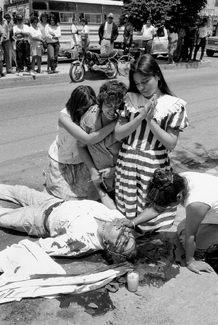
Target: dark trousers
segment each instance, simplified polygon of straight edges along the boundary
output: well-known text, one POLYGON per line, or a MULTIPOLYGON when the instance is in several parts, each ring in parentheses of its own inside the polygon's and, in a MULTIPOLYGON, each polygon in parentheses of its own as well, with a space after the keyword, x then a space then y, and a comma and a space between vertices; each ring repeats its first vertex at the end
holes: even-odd
POLYGON ((11 40, 7 39, 9 40, 4 41, 2 44, 3 49, 4 53, 5 62, 6 66, 6 72, 9 72, 12 68, 12 60, 13 46, 11 40))
POLYGON ((30 52, 30 45, 28 41, 26 40, 18 40, 16 43, 16 47, 17 63, 17 67, 18 71, 23 71, 24 69, 24 65, 26 66, 28 71, 32 70, 31 69, 30 52))
POLYGON ((199 44, 196 45, 194 53, 194 60, 196 59, 197 53, 200 48, 201 48, 201 53, 200 60, 202 60, 202 58, 203 58, 206 45, 206 37, 204 38, 199 38, 198 40, 199 44))
POLYGON ((192 55, 194 48, 194 40, 195 42, 194 38, 190 38, 189 40, 188 38, 188 59, 191 60, 192 59, 192 55))
POLYGON ((147 41, 143 41, 144 48, 145 54, 151 54, 152 48, 152 46, 153 40, 149 40, 147 41))
POLYGON ((49 65, 49 69, 50 67, 53 72, 57 67, 58 63, 58 54, 60 46, 58 41, 57 43, 48 43, 47 50, 48 59, 49 65))

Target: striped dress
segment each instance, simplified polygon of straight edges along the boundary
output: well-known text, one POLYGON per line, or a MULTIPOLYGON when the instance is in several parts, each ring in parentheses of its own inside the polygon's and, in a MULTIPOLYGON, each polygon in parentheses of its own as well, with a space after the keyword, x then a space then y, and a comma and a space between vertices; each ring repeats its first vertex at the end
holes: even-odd
MULTIPOLYGON (((146 189, 149 180, 152 176, 155 169, 160 167, 162 168, 171 169, 168 151, 155 137, 148 126, 146 120, 143 120, 136 130, 125 139, 119 154, 116 167, 116 188, 115 186, 117 208, 129 219, 133 219, 145 209, 146 189)), ((179 98, 168 95, 163 95, 158 101, 154 114, 154 118, 161 128, 165 130, 169 127, 182 131, 188 124, 188 118, 186 112, 186 102, 179 98)), ((176 207, 169 207, 164 212, 145 224, 141 225, 142 231, 153 231, 167 228, 171 226, 176 216, 176 207)), ((132 93, 127 93, 125 100, 125 108, 121 116, 132 120, 137 116, 148 100, 140 94, 132 93)))

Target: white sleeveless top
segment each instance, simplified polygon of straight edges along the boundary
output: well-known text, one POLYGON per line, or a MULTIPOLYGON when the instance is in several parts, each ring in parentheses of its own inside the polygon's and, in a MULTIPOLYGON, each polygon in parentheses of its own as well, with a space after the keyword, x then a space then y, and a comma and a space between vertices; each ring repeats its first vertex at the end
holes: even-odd
MULTIPOLYGON (((60 163, 67 164, 78 164, 82 162, 77 149, 77 139, 76 139, 65 130, 65 128, 58 126, 58 134, 55 141, 52 144, 49 149, 48 153, 51 158, 56 161, 60 163)), ((70 117, 70 114, 68 113, 66 108, 65 108, 59 113, 63 113, 70 117)))

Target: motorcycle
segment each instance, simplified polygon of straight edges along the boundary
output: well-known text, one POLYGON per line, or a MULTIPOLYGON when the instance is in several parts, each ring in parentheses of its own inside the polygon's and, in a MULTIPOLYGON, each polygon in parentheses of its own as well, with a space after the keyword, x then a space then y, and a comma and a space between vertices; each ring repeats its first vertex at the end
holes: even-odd
POLYGON ((102 72, 106 75, 108 79, 112 79, 115 78, 118 72, 117 62, 117 58, 118 52, 114 51, 109 54, 99 54, 94 52, 81 50, 83 51, 78 52, 78 59, 73 61, 70 68, 69 73, 70 78, 74 82, 79 82, 83 80, 84 78, 85 72, 89 71, 94 73, 97 72, 102 72))

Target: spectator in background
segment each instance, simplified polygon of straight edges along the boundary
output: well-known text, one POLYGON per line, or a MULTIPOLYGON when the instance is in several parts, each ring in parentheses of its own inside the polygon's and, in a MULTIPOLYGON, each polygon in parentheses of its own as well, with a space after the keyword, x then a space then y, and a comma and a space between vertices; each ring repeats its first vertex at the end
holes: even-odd
POLYGON ((88 47, 90 43, 89 34, 89 30, 87 20, 84 18, 83 17, 80 21, 81 26, 82 24, 81 37, 81 43, 82 49, 86 51, 86 50, 88 47))
POLYGON ((2 26, 3 21, 2 18, 2 9, 0 6, 0 78, 6 76, 3 73, 3 51, 2 44, 5 32, 3 27, 2 26))
POLYGON ((48 23, 45 27, 45 35, 47 43, 47 53, 49 66, 48 73, 50 74, 54 73, 58 73, 56 70, 58 63, 58 54, 60 46, 59 41, 59 40, 61 36, 61 30, 56 18, 54 14, 50 14, 48 21, 48 23))
POLYGON ((6 66, 6 73, 8 74, 12 73, 12 67, 13 49, 13 25, 11 22, 11 17, 9 14, 5 14, 4 18, 5 20, 3 24, 3 27, 5 31, 5 36, 2 45, 4 53, 4 57, 6 66))
MULTIPOLYGON (((43 55, 47 50, 47 43, 45 33, 45 28, 48 23, 49 16, 47 12, 42 12, 44 13, 41 13, 39 20, 40 20, 38 24, 39 27, 42 34, 42 39, 43 51, 43 55)), ((48 58, 47 59, 47 71, 49 71, 49 68, 50 66, 48 58)))
POLYGON ((131 46, 133 38, 133 27, 130 21, 129 20, 129 16, 127 15, 125 15, 124 20, 125 21, 123 37, 123 46, 124 54, 128 53, 129 49, 131 46))
POLYGON ((35 71, 35 65, 37 62, 37 68, 36 72, 39 73, 41 73, 41 66, 43 49, 42 42, 42 34, 40 29, 38 26, 39 19, 37 17, 33 16, 30 19, 31 27, 29 28, 30 34, 30 42, 32 61, 32 70, 35 71))
POLYGON ((155 29, 153 25, 151 24, 151 20, 149 19, 147 19, 146 24, 144 24, 141 31, 142 33, 142 37, 144 49, 145 54, 151 54, 153 41, 155 33, 155 29))
POLYGON ((206 45, 207 38, 209 35, 209 29, 207 25, 207 18, 204 18, 201 24, 199 25, 197 33, 198 37, 197 39, 197 43, 195 48, 193 61, 196 61, 196 58, 198 50, 201 48, 200 62, 201 62, 203 58, 206 45))
POLYGON ((72 19, 71 32, 71 36, 72 34, 71 41, 71 46, 70 44, 71 49, 72 49, 79 44, 79 34, 78 30, 76 26, 76 23, 77 21, 75 17, 72 19))
POLYGON ((184 27, 180 22, 177 27, 176 31, 178 35, 178 39, 177 46, 176 51, 175 49, 174 60, 175 62, 179 62, 182 58, 181 58, 183 50, 184 50, 184 40, 186 35, 186 31, 184 27))
POLYGON ((23 16, 19 14, 16 17, 16 23, 17 23, 13 28, 13 32, 16 42, 16 46, 17 66, 17 72, 19 76, 23 76, 24 69, 24 65, 26 65, 27 70, 31 75, 35 76, 35 71, 34 73, 31 69, 30 52, 30 44, 28 40, 30 34, 29 31, 29 26, 23 23, 23 16))
POLYGON ((99 43, 101 46, 101 50, 100 48, 101 54, 106 53, 108 54, 112 52, 114 47, 114 41, 117 39, 118 35, 119 34, 117 25, 113 22, 113 17, 114 19, 113 13, 109 13, 107 17, 107 21, 101 24, 98 31, 99 36, 100 40, 99 43))
POLYGON ((194 49, 194 45, 196 40, 197 34, 197 27, 196 22, 192 22, 189 27, 188 29, 187 42, 188 59, 189 62, 192 58, 192 54, 194 49))
POLYGON ((170 64, 174 63, 174 57, 176 49, 177 49, 178 35, 175 30, 175 28, 174 26, 170 26, 168 30, 168 60, 168 64, 170 64))

